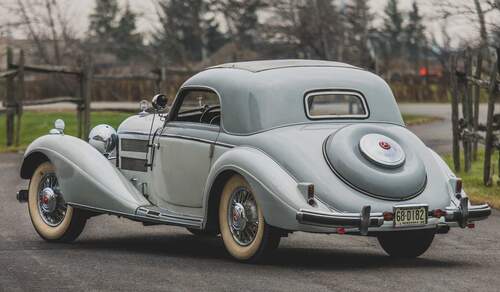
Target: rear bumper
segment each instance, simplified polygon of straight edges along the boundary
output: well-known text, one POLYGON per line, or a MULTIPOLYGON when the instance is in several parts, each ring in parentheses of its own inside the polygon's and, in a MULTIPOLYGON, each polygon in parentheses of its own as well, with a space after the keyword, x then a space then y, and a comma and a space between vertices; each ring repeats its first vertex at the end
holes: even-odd
MULTIPOLYGON (((343 228, 345 233, 349 233, 365 235, 378 232, 386 231, 403 230, 403 228, 397 227, 393 227, 393 222, 384 220, 383 213, 370 213, 370 206, 365 206, 361 213, 337 213, 333 212, 329 213, 303 209, 299 210, 296 214, 297 221, 301 224, 330 228, 343 228)), ((429 211, 428 224, 423 226, 405 227, 404 230, 413 229, 436 228, 440 231, 447 230, 451 227, 459 227, 463 228, 467 227, 469 223, 486 219, 491 213, 491 208, 487 205, 468 205, 468 198, 463 198, 459 207, 446 207, 444 216, 440 218, 432 217, 433 211, 429 211)))

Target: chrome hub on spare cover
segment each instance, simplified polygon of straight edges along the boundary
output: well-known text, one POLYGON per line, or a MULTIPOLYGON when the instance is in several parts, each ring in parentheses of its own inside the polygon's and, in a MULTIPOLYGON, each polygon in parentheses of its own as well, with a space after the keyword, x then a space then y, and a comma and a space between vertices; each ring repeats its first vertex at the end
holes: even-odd
POLYGON ((359 143, 359 147, 361 152, 367 159, 376 164, 384 167, 395 168, 400 166, 404 163, 405 159, 405 154, 403 150, 399 144, 392 139, 386 136, 379 134, 365 134, 361 139, 359 143))
POLYGON ((246 246, 253 242, 257 233, 258 227, 258 214, 256 202, 251 192, 247 188, 243 187, 235 190, 231 196, 229 203, 228 214, 228 219, 230 230, 234 239, 239 245, 246 246))
POLYGON ((59 192, 59 187, 58 183, 57 178, 54 173, 48 173, 43 176, 41 182, 39 186, 38 197, 38 202, 39 212, 42 219, 47 225, 54 227, 59 225, 63 221, 66 214, 67 207, 62 197, 59 192))

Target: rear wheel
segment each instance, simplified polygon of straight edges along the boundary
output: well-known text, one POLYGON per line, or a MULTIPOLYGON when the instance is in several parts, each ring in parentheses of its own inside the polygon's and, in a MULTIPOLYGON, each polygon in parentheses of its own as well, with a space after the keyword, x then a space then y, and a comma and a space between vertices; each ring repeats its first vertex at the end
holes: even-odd
POLYGON ((279 230, 267 224, 264 219, 262 211, 258 204, 252 190, 249 185, 243 177, 239 175, 235 175, 227 181, 224 187, 219 207, 219 225, 223 241, 227 250, 235 259, 245 262, 255 262, 259 260, 268 252, 274 249, 279 245, 280 237, 279 230))
POLYGON ((382 232, 377 237, 380 244, 386 253, 393 257, 402 258, 415 258, 425 253, 432 243, 436 231, 432 229, 430 230, 399 231, 389 232, 382 232))
POLYGON ((75 209, 67 205, 60 191, 58 180, 55 173, 55 168, 53 164, 49 162, 44 162, 37 167, 30 181, 28 199, 28 207, 31 220, 36 231, 42 238, 48 241, 70 242, 76 239, 80 234, 83 231, 87 218, 83 211, 75 209))

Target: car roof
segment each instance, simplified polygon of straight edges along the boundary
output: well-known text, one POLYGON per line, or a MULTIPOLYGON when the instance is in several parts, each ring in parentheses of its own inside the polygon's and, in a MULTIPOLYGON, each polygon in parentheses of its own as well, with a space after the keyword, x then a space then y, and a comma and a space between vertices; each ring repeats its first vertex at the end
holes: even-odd
MULTIPOLYGON (((354 91, 364 96, 368 109, 369 115, 365 120, 369 122, 386 122, 404 125, 402 118, 391 90, 387 83, 377 75, 357 67, 342 63, 326 61, 302 60, 275 60, 232 63, 216 66, 202 71, 188 79, 181 87, 180 92, 187 89, 205 89, 214 91, 220 97, 222 112, 222 127, 227 133, 240 134, 250 134, 289 124, 321 122, 323 120, 312 120, 307 117, 305 110, 305 97, 307 93, 314 91, 354 91)), ((343 119, 331 118, 329 122, 349 123, 363 121, 358 119, 343 119)))
POLYGON ((292 59, 285 59, 281 60, 269 60, 253 61, 241 62, 227 63, 214 66, 207 68, 207 70, 224 68, 227 69, 234 69, 245 70, 251 72, 256 73, 269 70, 286 68, 299 67, 335 67, 356 68, 356 67, 345 63, 330 61, 314 60, 292 59))

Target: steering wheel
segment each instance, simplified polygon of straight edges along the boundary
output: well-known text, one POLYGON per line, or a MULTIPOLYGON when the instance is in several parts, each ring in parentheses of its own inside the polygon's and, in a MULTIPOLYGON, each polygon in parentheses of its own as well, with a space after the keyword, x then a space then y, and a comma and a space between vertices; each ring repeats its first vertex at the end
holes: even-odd
MULTIPOLYGON (((208 113, 209 113, 217 109, 220 109, 220 105, 215 105, 213 106, 206 106, 201 115, 200 119, 200 123, 204 123, 206 118, 207 118, 208 113)), ((207 121, 205 122, 210 122, 208 121, 207 121)))

